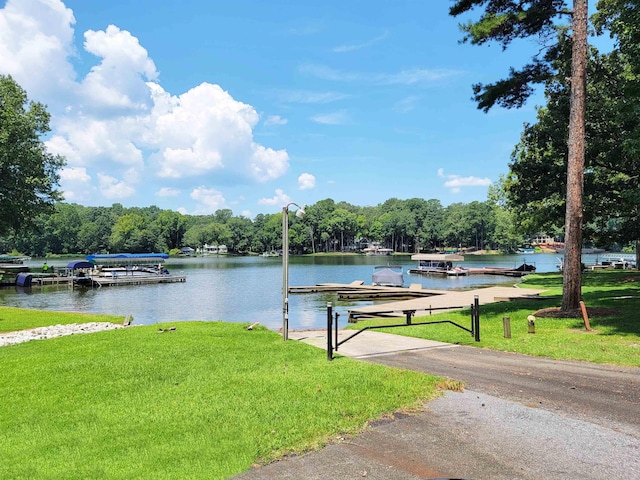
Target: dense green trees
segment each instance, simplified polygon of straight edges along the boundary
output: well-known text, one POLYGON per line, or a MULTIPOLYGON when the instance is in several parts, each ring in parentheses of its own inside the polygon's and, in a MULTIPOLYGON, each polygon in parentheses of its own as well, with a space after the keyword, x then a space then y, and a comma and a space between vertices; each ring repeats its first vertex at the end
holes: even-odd
POLYGON ((62 198, 57 186, 59 179, 58 171, 65 163, 63 158, 48 153, 40 136, 49 131, 49 114, 41 103, 28 101, 26 92, 9 76, 0 75, 0 235, 5 235, 13 229, 23 228, 32 223, 39 213, 51 213, 55 201, 62 198))
MULTIPOLYGON (((640 8, 633 3, 614 0, 600 0, 595 18, 595 26, 601 31, 607 27, 615 41, 614 49, 603 54, 591 47, 588 72, 585 136, 586 140, 584 186, 584 239, 603 247, 609 247, 615 244, 631 244, 640 240, 640 179, 637 174, 640 169, 640 61, 640 8)), ((513 154, 509 174, 503 183, 509 199, 508 206, 514 213, 519 230, 523 233, 562 231, 566 178, 563 173, 566 169, 569 155, 567 142, 570 106, 571 46, 568 37, 560 37, 553 66, 557 74, 546 83, 545 93, 547 105, 539 110, 536 123, 525 127, 522 137, 513 154)))
MULTIPOLYGON (((268 252, 281 249, 282 213, 260 214, 254 219, 233 216, 231 210, 219 210, 212 215, 190 216, 152 206, 144 208, 125 208, 119 204, 108 207, 88 207, 76 204, 56 203, 53 214, 36 217, 34 230, 25 229, 0 238, 0 252, 16 251, 36 256, 51 254, 85 254, 99 252, 170 252, 187 245, 195 249, 205 244, 214 245, 225 244, 231 253, 268 252)), ((486 202, 456 203, 444 208, 436 199, 426 200, 415 198, 403 200, 393 198, 375 207, 362 207, 326 199, 307 207, 304 220, 290 214, 290 248, 293 253, 334 252, 354 252, 366 247, 369 242, 378 242, 399 252, 411 253, 449 247, 470 247, 480 249, 498 249, 508 252, 514 251, 524 238, 514 233, 510 213, 503 208, 504 203, 494 199, 486 202)))

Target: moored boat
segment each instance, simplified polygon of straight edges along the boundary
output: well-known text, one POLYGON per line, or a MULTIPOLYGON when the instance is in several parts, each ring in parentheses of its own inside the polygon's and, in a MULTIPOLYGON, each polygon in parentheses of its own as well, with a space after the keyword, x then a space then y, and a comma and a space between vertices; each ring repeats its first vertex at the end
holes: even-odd
POLYGON ((87 260, 94 268, 88 271, 82 272, 74 278, 74 284, 80 286, 132 285, 150 283, 163 283, 184 282, 185 278, 181 276, 174 276, 162 265, 169 256, 163 253, 144 253, 142 254, 103 254, 87 255, 87 260))
POLYGON ((373 280, 373 285, 384 286, 402 287, 404 283, 404 279, 403 275, 402 266, 398 265, 389 265, 385 266, 375 266, 372 278, 373 280))
MULTIPOLYGON (((451 254, 446 253, 442 254, 415 254, 411 256, 411 260, 417 260, 419 265, 415 268, 409 269, 409 273, 414 274, 448 274, 449 271, 460 267, 454 264, 454 262, 460 262, 464 261, 464 256, 457 254, 451 254)), ((466 270, 467 274, 469 270, 461 269, 466 270)))

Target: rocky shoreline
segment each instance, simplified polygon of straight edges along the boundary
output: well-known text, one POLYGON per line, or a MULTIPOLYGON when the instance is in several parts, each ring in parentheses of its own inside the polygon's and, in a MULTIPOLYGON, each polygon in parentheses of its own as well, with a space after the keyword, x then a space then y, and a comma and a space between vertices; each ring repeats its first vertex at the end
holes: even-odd
POLYGON ((11 332, 0 333, 0 347, 22 343, 34 340, 40 340, 69 335, 91 333, 108 330, 112 330, 121 328, 125 328, 125 325, 106 322, 91 322, 89 323, 58 325, 43 327, 11 332))

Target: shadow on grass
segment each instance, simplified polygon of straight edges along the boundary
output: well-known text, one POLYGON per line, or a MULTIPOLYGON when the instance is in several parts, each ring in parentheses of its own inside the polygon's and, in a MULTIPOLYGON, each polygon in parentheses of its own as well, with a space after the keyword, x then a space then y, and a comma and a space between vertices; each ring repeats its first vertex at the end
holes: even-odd
MULTIPOLYGON (((640 272, 635 270, 608 270, 606 271, 584 272, 582 278, 582 297, 587 309, 603 308, 612 310, 612 315, 589 317, 593 329, 603 328, 605 335, 640 335, 640 321, 637 314, 640 309, 640 272)), ((562 288, 563 278, 561 273, 533 274, 525 280, 528 285, 544 288, 562 288)), ((540 308, 559 307, 562 301, 556 297, 552 302, 540 301, 540 308)))
MULTIPOLYGON (((623 285, 627 285, 631 288, 640 289, 640 271, 632 270, 610 270, 602 271, 584 272, 582 276, 582 286, 585 287, 611 288, 623 285)), ((533 286, 538 286, 546 288, 561 288, 563 284, 563 280, 562 273, 543 273, 529 275, 523 279, 523 283, 533 286)))

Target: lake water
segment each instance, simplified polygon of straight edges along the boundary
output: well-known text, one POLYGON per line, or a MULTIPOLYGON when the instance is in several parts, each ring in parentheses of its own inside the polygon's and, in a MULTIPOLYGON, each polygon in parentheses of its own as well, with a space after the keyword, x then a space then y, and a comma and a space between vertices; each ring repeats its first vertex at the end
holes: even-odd
MULTIPOLYGON (((197 320, 259 323, 276 331, 282 324, 282 259, 278 257, 253 257, 216 256, 170 259, 165 263, 171 273, 186 276, 186 283, 109 287, 90 289, 72 289, 66 286, 25 289, 17 288, 0 289, 0 303, 6 306, 49 310, 131 315, 135 324, 151 324, 174 321, 197 320)), ((459 277, 412 275, 405 272, 418 264, 407 256, 380 257, 354 256, 290 256, 289 286, 303 286, 326 282, 347 283, 357 280, 370 284, 374 265, 403 265, 405 284, 418 283, 429 289, 468 289, 476 286, 517 283, 518 279, 488 275, 474 275, 459 277)), ((290 294, 289 329, 325 328, 327 302, 332 302, 335 311, 340 313, 340 325, 347 322, 347 310, 355 306, 369 305, 374 302, 339 301, 334 294, 290 294)), ((525 262, 536 266, 538 272, 557 271, 558 255, 550 254, 510 255, 465 256, 464 266, 473 267, 489 266, 514 268, 525 262)), ((64 268, 70 260, 48 261, 50 266, 64 268)), ((31 261, 26 264, 37 269, 42 266, 42 261, 31 261)))

